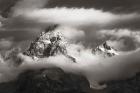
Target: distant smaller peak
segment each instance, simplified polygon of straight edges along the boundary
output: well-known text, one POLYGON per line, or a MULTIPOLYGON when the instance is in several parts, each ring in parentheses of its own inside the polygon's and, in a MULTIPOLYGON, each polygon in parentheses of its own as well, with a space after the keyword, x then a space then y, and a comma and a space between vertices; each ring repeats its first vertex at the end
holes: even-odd
POLYGON ((107 41, 103 42, 102 44, 98 46, 94 49, 93 48, 93 52, 92 50, 93 54, 99 55, 103 55, 105 57, 111 57, 117 55, 119 55, 118 51, 109 45, 107 41))

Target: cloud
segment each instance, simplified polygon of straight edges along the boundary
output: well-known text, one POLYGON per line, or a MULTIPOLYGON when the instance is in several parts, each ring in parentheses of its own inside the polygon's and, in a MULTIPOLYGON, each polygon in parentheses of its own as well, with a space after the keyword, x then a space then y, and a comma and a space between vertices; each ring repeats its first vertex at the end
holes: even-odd
POLYGON ((123 37, 131 37, 135 39, 137 39, 135 40, 139 42, 140 40, 140 31, 133 30, 127 29, 116 29, 112 30, 108 31, 110 30, 104 30, 100 31, 104 33, 103 34, 111 35, 112 36, 120 38, 123 37))
POLYGON ((52 8, 36 9, 25 11, 23 11, 23 12, 20 16, 14 17, 8 20, 4 23, 4 27, 15 27, 19 28, 15 25, 12 24, 22 24, 20 25, 21 27, 23 23, 23 28, 25 25, 25 27, 29 25, 29 26, 33 26, 36 27, 37 25, 40 26, 45 25, 43 26, 50 24, 55 24, 66 25, 78 27, 81 26, 87 27, 91 27, 95 29, 96 28, 108 28, 114 26, 111 24, 115 24, 114 28, 115 26, 119 26, 117 24, 117 22, 121 23, 121 22, 123 23, 128 20, 131 21, 137 19, 139 19, 139 14, 135 13, 127 14, 114 14, 110 12, 104 12, 101 10, 97 10, 93 8, 88 9, 80 8, 68 8, 62 7, 64 8, 52 8))
POLYGON ((26 60, 25 64, 22 65, 20 69, 29 69, 27 68, 34 69, 38 69, 43 67, 43 68, 47 67, 51 67, 56 66, 62 68, 64 71, 73 73, 77 74, 81 74, 85 76, 89 80, 90 84, 93 84, 93 88, 94 87, 98 88, 100 85, 99 86, 94 86, 94 84, 97 85, 96 84, 98 85, 99 82, 103 82, 106 81, 124 79, 129 78, 135 76, 138 71, 139 73, 140 69, 139 70, 140 65, 139 56, 140 50, 138 50, 128 53, 126 53, 122 55, 110 58, 104 59, 103 59, 99 57, 95 56, 92 54, 87 50, 81 50, 84 52, 80 52, 79 55, 75 56, 77 60, 77 63, 73 63, 73 62, 62 55, 59 55, 52 57, 40 59, 39 62, 30 62, 31 60, 26 57, 22 57, 29 60, 26 60), (59 59, 59 63, 58 61, 59 59), (128 72, 130 73, 127 73, 128 72))
MULTIPOLYGON (((78 53, 79 54, 74 54, 77 61, 77 63, 73 63, 71 60, 66 57, 62 55, 57 55, 52 57, 46 58, 42 58, 37 61, 37 62, 32 60, 30 57, 20 54, 17 56, 23 60, 24 60, 23 64, 16 68, 9 68, 8 72, 5 72, 5 70, 8 71, 4 67, 0 69, 0 72, 3 73, 3 78, 5 75, 11 77, 10 80, 15 78, 18 74, 28 69, 36 69, 52 67, 59 67, 65 71, 66 72, 68 72, 83 75, 87 78, 94 88, 101 88, 103 87, 98 84, 101 82, 124 79, 132 77, 136 75, 136 73, 140 71, 140 60, 139 56, 140 52, 139 48, 138 50, 127 53, 114 57, 105 59, 94 55, 89 51, 91 49, 83 49, 81 47, 81 52, 77 51, 78 53), (14 73, 11 72, 15 71, 14 72, 14 73), (128 72, 130 73, 127 73, 128 72)), ((1 81, 2 81, 1 77, 0 80, 1 81)))
POLYGON ((59 32, 63 35, 66 40, 68 40, 68 42, 74 42, 79 41, 83 38, 85 37, 85 32, 82 30, 71 27, 65 26, 59 26, 58 28, 53 31, 59 32))
POLYGON ((46 5, 49 0, 19 0, 16 4, 12 9, 12 16, 17 16, 22 14, 27 11, 36 9, 41 8, 45 5, 46 5))
POLYGON ((36 69, 52 67, 59 67, 65 71, 66 72, 68 72, 83 75, 89 80, 90 84, 92 84, 93 88, 101 88, 104 86, 100 86, 99 83, 102 82, 113 80, 123 79, 133 77, 131 76, 135 76, 136 73, 140 71, 140 59, 139 57, 140 53, 140 49, 126 53, 121 54, 121 55, 110 58, 104 58, 97 55, 97 56, 93 54, 92 53, 91 51, 92 49, 84 47, 81 43, 77 44, 78 43, 73 43, 67 47, 68 51, 68 53, 72 56, 76 58, 76 62, 78 63, 73 63, 70 59, 62 55, 58 55, 47 58, 42 58, 37 61, 34 61, 31 57, 23 55, 22 53, 17 54, 17 58, 22 60, 22 64, 16 67, 9 65, 8 62, 16 62, 13 60, 8 60, 4 60, 5 62, 4 63, 0 63, 0 72, 1 76, 0 77, 0 82, 7 82, 7 81, 15 79, 20 73, 28 69, 36 69))
MULTIPOLYGON (((51 25, 56 24, 67 27, 67 30, 71 30, 75 30, 73 35, 69 36, 68 38, 70 38, 74 35, 76 35, 75 37, 79 34, 81 41, 87 46, 91 46, 94 48, 99 44, 103 42, 107 39, 106 38, 104 39, 97 37, 99 33, 97 32, 100 30, 104 29, 129 28, 133 28, 135 24, 133 24, 132 20, 138 20, 139 18, 139 14, 135 13, 127 14, 114 14, 110 12, 105 12, 101 10, 97 10, 93 8, 88 9, 80 8, 69 8, 61 7, 63 8, 56 7, 56 8, 32 9, 32 8, 27 11, 22 11, 22 13, 18 16, 14 16, 16 17, 9 18, 3 22, 3 26, 2 27, 5 31, 8 30, 4 33, 10 33, 12 34, 7 34, 7 36, 12 35, 17 39, 14 39, 19 41, 24 40, 30 40, 46 28, 51 25), (122 25, 126 23, 130 23, 127 25, 122 25), (17 32, 18 34, 14 33, 17 32)), ((66 33, 64 32, 67 32, 63 30, 63 34, 64 33, 68 35, 69 31, 66 33)), ((0 36, 6 36, 1 34, 0 36)), ((1 33, 3 33, 3 31, 0 32, 1 33)))
POLYGON ((13 44, 13 41, 12 40, 4 39, 0 39, 0 50, 3 50, 11 48, 13 44))
POLYGON ((132 42, 134 41, 130 38, 128 39, 124 38, 126 39, 113 40, 109 40, 108 43, 108 44, 119 51, 124 52, 131 51, 136 49, 135 42, 132 42), (129 41, 128 42, 128 40, 129 40, 129 41))
POLYGON ((98 25, 100 26, 111 23, 115 21, 116 21, 120 20, 119 21, 123 20, 124 21, 130 19, 134 19, 139 15, 134 13, 130 14, 126 14, 128 15, 122 14, 120 15, 114 14, 110 12, 104 12, 101 10, 97 10, 93 8, 89 9, 79 8, 80 9, 76 8, 54 8, 50 9, 40 9, 32 11, 30 11, 26 13, 24 13, 25 17, 30 18, 28 19, 38 20, 36 21, 45 23, 47 22, 66 25, 75 25, 73 26, 78 25, 78 26, 81 25, 98 25))
POLYGON ((59 23, 62 24, 69 24, 69 22, 72 26, 73 22, 75 26, 76 24, 78 25, 86 23, 85 24, 95 23, 99 24, 111 22, 110 21, 114 18, 116 17, 114 15, 110 13, 106 13, 106 12, 104 13, 101 11, 93 9, 83 9, 85 8, 78 9, 70 8, 72 9, 66 8, 53 8, 51 9, 41 9, 26 13, 25 14, 26 17, 28 18, 28 17, 32 19, 37 18, 36 20, 40 21, 41 22, 45 22, 45 24, 48 20, 48 22, 53 22, 53 21, 57 23, 57 21, 59 25, 59 23), (97 17, 98 15, 98 19, 97 17), (45 18, 46 20, 44 20, 45 18), (102 21, 103 20, 105 21, 102 21))
MULTIPOLYGON (((110 11, 110 12, 115 12, 115 13, 132 13, 132 12, 139 12, 140 8, 139 5, 140 3, 139 0, 133 0, 133 1, 130 1, 130 0, 124 0, 122 1, 122 0, 117 0, 117 1, 116 0, 105 0, 104 2, 103 0, 77 0, 75 1, 75 0, 68 0, 66 1, 66 0, 49 0, 49 4, 47 4, 45 5, 45 3, 42 3, 42 5, 44 5, 44 7, 50 8, 50 7, 53 8, 58 6, 58 7, 69 7, 69 8, 77 7, 77 8, 85 7, 85 8, 95 8, 95 9, 102 9, 103 11, 110 11)), ((41 1, 41 0, 39 0, 37 1, 37 0, 4 0, 4 1, 0 1, 0 9, 2 11, 2 14, 6 15, 9 14, 10 11, 12 6, 13 7, 14 5, 19 6, 19 9, 21 9, 22 7, 24 7, 24 5, 25 5, 25 7, 31 7, 32 8, 31 6, 35 6, 33 5, 34 3, 31 4, 32 1, 35 2, 39 3, 39 5, 36 6, 39 7, 41 6, 40 4, 41 4, 39 1, 41 1), (28 2, 26 5, 25 1, 28 2), (21 4, 20 2, 23 2, 23 4, 21 4), (30 4, 32 5, 30 6, 30 4), (20 5, 21 5, 21 8, 20 5), (17 3, 18 2, 18 3, 17 3), (17 3, 17 4, 16 3, 17 3), (25 3, 25 4, 24 3, 25 3), (29 3, 29 4, 28 3, 29 3), (24 4, 24 5, 23 4, 24 4), (28 4, 28 5, 27 5, 28 4)), ((36 4, 35 5, 36 5, 36 4)), ((18 7, 17 7, 18 8, 18 7)), ((36 7, 35 7, 36 8, 36 7)), ((18 9, 17 10, 18 10, 18 9)), ((26 9, 25 10, 26 10, 26 9)), ((20 12, 21 12, 21 11, 20 12)))
POLYGON ((111 44, 115 47, 119 49, 119 50, 128 51, 136 49, 140 47, 140 31, 133 30, 127 29, 114 29, 112 30, 103 30, 99 31, 100 34, 102 38, 108 37, 109 41, 110 39, 110 44, 111 44))

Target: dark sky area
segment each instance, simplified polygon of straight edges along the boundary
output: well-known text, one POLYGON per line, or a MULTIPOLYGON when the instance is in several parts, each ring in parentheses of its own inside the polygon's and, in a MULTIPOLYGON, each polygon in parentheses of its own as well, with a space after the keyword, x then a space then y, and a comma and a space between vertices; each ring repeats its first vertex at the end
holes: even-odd
POLYGON ((140 12, 140 0, 50 0, 48 6, 49 7, 61 6, 62 8, 62 6, 73 7, 81 7, 90 8, 94 8, 92 7, 99 9, 103 9, 105 11, 110 11, 118 13, 122 13, 127 12, 125 13, 132 12, 140 12))

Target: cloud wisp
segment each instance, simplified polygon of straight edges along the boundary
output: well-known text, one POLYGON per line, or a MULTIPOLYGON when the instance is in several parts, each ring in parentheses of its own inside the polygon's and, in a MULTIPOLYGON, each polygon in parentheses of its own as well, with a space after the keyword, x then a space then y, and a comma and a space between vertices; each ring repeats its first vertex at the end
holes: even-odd
POLYGON ((109 41, 111 45, 112 45, 120 50, 128 51, 133 50, 134 50, 140 47, 140 31, 138 30, 123 29, 113 29, 111 30, 100 30, 99 33, 100 33, 100 37, 104 38, 107 37, 109 37, 107 38, 111 41, 109 41))

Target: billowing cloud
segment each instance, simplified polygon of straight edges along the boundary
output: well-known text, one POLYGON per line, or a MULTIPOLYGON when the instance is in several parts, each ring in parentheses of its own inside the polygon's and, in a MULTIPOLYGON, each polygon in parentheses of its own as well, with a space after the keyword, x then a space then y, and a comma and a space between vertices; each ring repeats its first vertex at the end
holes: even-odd
POLYGON ((27 11, 36 9, 44 7, 44 5, 46 5, 48 1, 49 0, 19 0, 16 4, 12 9, 12 16, 15 16, 20 15, 27 11))
POLYGON ((125 39, 114 40, 110 40, 108 41, 109 45, 113 47, 119 51, 124 52, 132 51, 133 50, 137 49, 137 48, 134 41, 132 40, 134 39, 128 38, 123 38, 125 39))
POLYGON ((67 38, 68 42, 74 42, 79 41, 85 37, 85 32, 82 30, 81 30, 71 27, 64 26, 60 26, 56 29, 55 30, 56 32, 60 32, 65 38, 66 40, 67 38))
MULTIPOLYGON (((52 67, 59 67, 65 71, 66 72, 74 73, 77 74, 81 74, 86 77, 94 89, 95 88, 103 88, 98 84, 101 82, 113 80, 118 80, 132 77, 136 75, 136 73, 140 71, 140 61, 139 54, 140 56, 140 52, 139 48, 138 50, 127 53, 114 57, 105 59, 94 55, 89 51, 91 49, 87 49, 81 48, 81 49, 80 53, 78 49, 78 51, 73 50, 78 53, 73 53, 73 56, 74 54, 77 61, 77 63, 73 63, 71 60, 66 57, 62 55, 58 55, 47 58, 42 58, 37 61, 32 60, 32 58, 21 54, 18 54, 17 57, 22 59, 23 63, 17 67, 10 66, 5 63, 0 63, 0 71, 1 75, 0 78, 0 82, 5 82, 14 79, 22 72, 28 69, 36 69, 52 67), (130 73, 127 73, 128 72, 130 73)), ((73 51, 72 49, 71 51, 73 51)))
POLYGON ((103 25, 111 23, 115 21, 116 21, 120 20, 119 21, 123 20, 124 21, 130 19, 134 19, 138 17, 140 15, 138 14, 126 14, 128 15, 123 14, 119 15, 113 14, 109 12, 104 12, 101 10, 97 10, 93 8, 89 9, 79 8, 81 9, 75 8, 54 8, 50 9, 40 9, 32 11, 30 11, 26 13, 22 14, 26 17, 32 20, 32 19, 42 23, 53 23, 67 25, 75 25, 73 26, 78 25, 78 26, 83 25, 93 25, 93 27, 95 23, 96 26, 99 25, 99 27, 103 25))
POLYGON ((93 8, 89 9, 79 8, 53 8, 49 9, 37 9, 26 11, 23 12, 22 15, 16 17, 8 20, 7 21, 4 25, 6 26, 4 27, 9 27, 11 24, 14 28, 15 25, 13 24, 20 24, 26 27, 27 26, 32 24, 32 27, 34 24, 34 27, 38 25, 38 26, 52 24, 68 25, 71 26, 85 26, 95 28, 108 28, 114 26, 111 24, 116 24, 116 26, 118 26, 117 24, 118 22, 123 23, 128 20, 131 21, 137 19, 139 19, 139 14, 135 13, 129 14, 114 14, 110 12, 104 12, 101 10, 97 10, 93 8), (26 26, 25 24, 26 22, 26 26))
POLYGON ((123 37, 131 37, 135 39, 137 39, 135 40, 139 42, 140 40, 140 31, 133 30, 125 29, 114 29, 112 30, 103 30, 99 32, 103 33, 101 34, 108 35, 120 38, 123 37))
POLYGON ((100 86, 94 86, 94 84, 97 85, 96 84, 98 85, 99 82, 101 82, 113 80, 123 79, 132 77, 136 75, 136 73, 140 71, 139 66, 140 68, 140 63, 139 58, 138 54, 139 56, 140 50, 132 51, 134 52, 124 54, 119 56, 114 57, 105 59, 103 59, 99 57, 95 56, 92 54, 87 50, 83 50, 76 56, 75 56, 77 60, 77 63, 73 63, 72 61, 61 55, 59 55, 47 58, 40 59, 39 62, 32 62, 30 58, 29 57, 20 55, 24 60, 25 58, 25 64, 22 65, 21 68, 18 69, 21 69, 17 71, 28 69, 28 68, 32 69, 36 69, 55 66, 62 68, 64 71, 73 73, 77 74, 81 74, 85 76, 93 86, 95 88, 101 87, 100 86), (58 61, 59 59, 59 63, 58 61), (128 72, 130 73, 127 73, 128 72))
MULTIPOLYGON (((135 13, 129 14, 114 14, 110 12, 105 12, 101 10, 97 10, 93 8, 89 9, 79 8, 53 8, 47 9, 43 8, 45 9, 36 9, 25 11, 24 11, 18 16, 14 16, 16 17, 9 18, 3 22, 3 29, 5 30, 5 33, 9 33, 11 34, 6 34, 7 36, 12 34, 13 33, 13 35, 16 39, 14 40, 22 41, 20 40, 34 39, 32 38, 38 35, 40 31, 42 31, 49 26, 53 24, 56 24, 64 26, 71 28, 66 30, 74 30, 75 34, 75 35, 79 34, 79 37, 85 37, 80 39, 87 46, 92 46, 93 48, 95 47, 102 42, 104 42, 106 39, 107 38, 103 39, 99 37, 97 37, 98 35, 98 31, 101 29, 106 29, 123 28, 123 26, 121 24, 129 23, 128 25, 124 25, 124 29, 125 28, 129 27, 130 28, 134 26, 130 24, 132 20, 138 20, 139 18, 139 14, 135 13), (82 34, 84 33, 85 35, 83 36, 82 34), (7 29, 8 32, 6 32, 7 29), (13 32, 18 32, 16 33, 13 32)), ((63 30, 64 34, 66 31, 63 30)), ((2 37, 5 36, 1 34, 0 36, 2 35, 2 37)), ((67 37, 68 35, 68 34, 69 31, 67 33, 67 37)), ((0 32, 1 33, 3 33, 3 31, 0 32)))
MULTIPOLYGON (((42 4, 46 6, 43 6, 49 8, 52 7, 50 8, 59 7, 67 7, 71 8, 75 7, 79 8, 83 7, 85 8, 89 8, 102 9, 104 11, 108 11, 116 13, 126 13, 139 12, 140 8, 139 6, 140 2, 139 0, 132 0, 134 1, 128 0, 104 0, 106 1, 100 0, 75 0, 77 1, 73 0, 49 0, 49 4, 45 4, 47 5, 44 4, 46 3, 42 4)), ((21 4, 22 8, 23 6, 23 4, 20 3, 21 1, 26 4, 25 5, 27 7, 28 7, 30 6, 25 3, 25 1, 30 3, 31 3, 31 0, 2 0, 0 2, 0 10, 3 15, 7 16, 7 13, 8 15, 11 9, 11 7, 15 6, 15 5, 17 6, 21 4), (15 3, 19 2, 18 3, 18 4, 15 3)), ((37 4, 33 3, 36 2, 40 4, 38 5, 36 6, 40 6, 38 7, 42 6, 40 5, 42 3, 38 2, 43 0, 32 0, 33 1, 32 5, 30 7, 35 5, 37 4)))
POLYGON ((109 41, 110 39, 110 44, 114 45, 112 46, 116 45, 116 46, 119 50, 123 50, 127 51, 136 49, 140 47, 140 31, 131 30, 127 29, 115 29, 111 30, 102 30, 98 33, 101 33, 101 37, 103 38, 108 37, 109 41))

